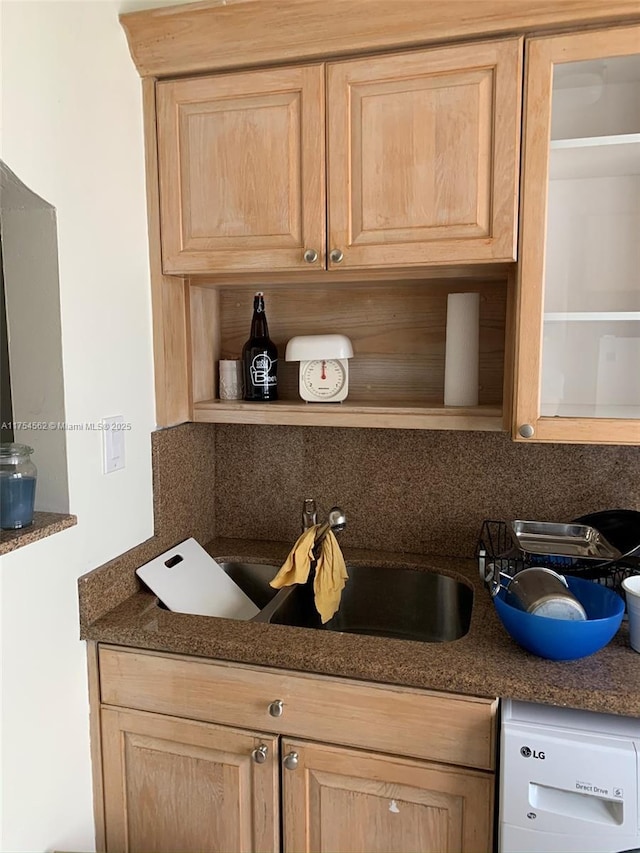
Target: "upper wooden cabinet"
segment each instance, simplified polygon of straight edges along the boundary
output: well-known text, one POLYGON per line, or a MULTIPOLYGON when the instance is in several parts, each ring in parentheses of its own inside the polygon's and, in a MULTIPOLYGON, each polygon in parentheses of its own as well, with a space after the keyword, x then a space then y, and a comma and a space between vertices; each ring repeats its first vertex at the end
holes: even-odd
POLYGON ((162 82, 157 85, 158 142, 163 266, 166 273, 211 273, 241 271, 420 266, 515 259, 522 39, 515 39, 409 52, 373 58, 162 82), (324 185, 328 184, 329 241, 325 240, 327 214, 324 185), (327 111, 323 100, 327 75, 327 111), (329 146, 325 159, 325 126, 329 146))
POLYGON ((333 252, 342 253, 344 267, 417 265, 515 259, 519 143, 522 40, 512 39, 328 64, 327 70, 329 267, 334 267, 333 252))
POLYGON ((159 426, 193 421, 372 427, 511 430, 517 440, 640 444, 640 270, 639 15, 637 0, 573 0, 569 4, 542 0, 476 0, 376 3, 364 0, 250 0, 229 4, 204 1, 121 16, 135 63, 143 78, 157 413, 159 426), (239 356, 248 329, 250 297, 256 285, 268 291, 270 333, 280 350, 279 402, 266 406, 218 399, 217 361, 239 356), (338 407, 299 401, 295 364, 284 362, 284 348, 291 336, 331 332, 347 334, 354 343, 349 399, 338 407), (447 295, 456 292, 480 292, 478 407, 444 406, 447 295), (523 39, 527 54, 524 107, 521 103, 523 39), (520 117, 523 110, 524 152, 520 162, 520 117))
POLYGON ((526 440, 640 444, 640 81, 640 26, 531 39, 527 57, 514 427, 514 437, 526 440))
POLYGON ((322 252, 325 230, 324 135, 324 65, 312 65, 158 83, 157 89, 158 139, 163 267, 168 273, 285 269, 303 266, 305 247, 314 246, 322 252))

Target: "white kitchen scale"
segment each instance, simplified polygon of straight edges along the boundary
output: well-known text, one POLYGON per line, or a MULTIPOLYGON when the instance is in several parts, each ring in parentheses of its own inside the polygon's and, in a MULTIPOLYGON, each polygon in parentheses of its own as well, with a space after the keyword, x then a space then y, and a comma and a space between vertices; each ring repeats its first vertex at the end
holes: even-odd
POLYGON ((326 403, 335 403, 344 401, 348 395, 349 369, 348 361, 353 355, 353 347, 349 338, 340 334, 323 334, 292 337, 286 346, 285 361, 299 361, 299 393, 301 398, 307 402, 326 403))

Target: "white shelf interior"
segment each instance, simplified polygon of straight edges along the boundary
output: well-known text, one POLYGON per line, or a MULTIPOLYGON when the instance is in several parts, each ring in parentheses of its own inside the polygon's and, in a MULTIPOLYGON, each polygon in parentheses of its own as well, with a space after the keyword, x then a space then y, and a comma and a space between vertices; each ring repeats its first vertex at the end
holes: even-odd
POLYGON ((580 321, 575 323, 545 322, 543 329, 542 387, 541 400, 542 411, 547 415, 597 417, 637 417, 640 413, 640 323, 623 324, 615 322, 584 323, 580 321))
POLYGON ((545 322, 617 322, 640 321, 640 311, 629 311, 607 312, 585 311, 578 312, 574 311, 568 312, 548 312, 544 314, 544 318, 545 322))
POLYGON ((550 145, 550 153, 549 176, 551 180, 559 180, 577 178, 594 178, 599 177, 640 175, 640 133, 604 136, 584 137, 569 139, 552 139, 550 145))
POLYGON ((637 322, 640 309, 640 291, 638 283, 640 262, 640 175, 633 177, 607 177, 551 181, 549 187, 547 238, 545 265, 545 319, 556 325, 559 321, 570 320, 582 325, 601 321, 614 323, 637 322))
POLYGON ((591 405, 567 403, 542 403, 540 412, 542 416, 547 417, 605 418, 622 419, 640 419, 640 406, 626 405, 591 405))
POLYGON ((545 304, 542 353, 541 413, 546 417, 640 418, 640 295, 638 281, 640 258, 640 50, 637 55, 558 64, 554 68, 549 174, 547 237, 545 260, 545 304))

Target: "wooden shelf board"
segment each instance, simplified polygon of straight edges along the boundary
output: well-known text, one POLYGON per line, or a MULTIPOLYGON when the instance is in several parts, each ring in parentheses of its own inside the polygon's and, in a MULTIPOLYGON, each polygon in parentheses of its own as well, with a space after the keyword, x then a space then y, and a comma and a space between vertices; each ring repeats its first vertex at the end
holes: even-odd
POLYGON ((502 408, 498 406, 458 407, 447 407, 438 404, 426 405, 411 403, 350 402, 338 404, 306 403, 302 401, 279 401, 271 403, 251 403, 240 401, 222 401, 217 399, 195 403, 193 420, 197 422, 347 427, 500 431, 504 430, 502 408))
POLYGON ((419 266, 400 268, 323 269, 318 265, 312 268, 305 264, 304 268, 281 271, 198 273, 189 273, 189 280, 192 286, 216 289, 245 287, 253 291, 257 283, 272 290, 289 290, 297 285, 320 285, 324 288, 342 288, 347 285, 364 289, 387 286, 389 282, 405 282, 419 283, 428 288, 446 286, 450 292, 464 291, 470 284, 478 282, 506 282, 508 275, 516 268, 513 262, 485 262, 475 264, 459 265, 419 266))

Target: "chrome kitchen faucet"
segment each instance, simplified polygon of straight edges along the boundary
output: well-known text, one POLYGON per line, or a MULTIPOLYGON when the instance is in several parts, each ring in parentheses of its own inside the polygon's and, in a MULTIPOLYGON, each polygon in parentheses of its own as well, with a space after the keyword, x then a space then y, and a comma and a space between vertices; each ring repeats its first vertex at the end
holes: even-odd
MULTIPOLYGON (((327 521, 321 524, 317 531, 313 548, 315 554, 323 541, 328 531, 332 530, 335 534, 345 529, 347 522, 345 513, 340 507, 335 506, 328 512, 327 521)), ((302 516, 302 522, 304 532, 317 523, 317 511, 315 500, 311 499, 305 499, 303 503, 302 516)))
POLYGON ((316 504, 314 499, 306 499, 303 501, 302 518, 302 531, 304 532, 317 523, 317 511, 316 504))

